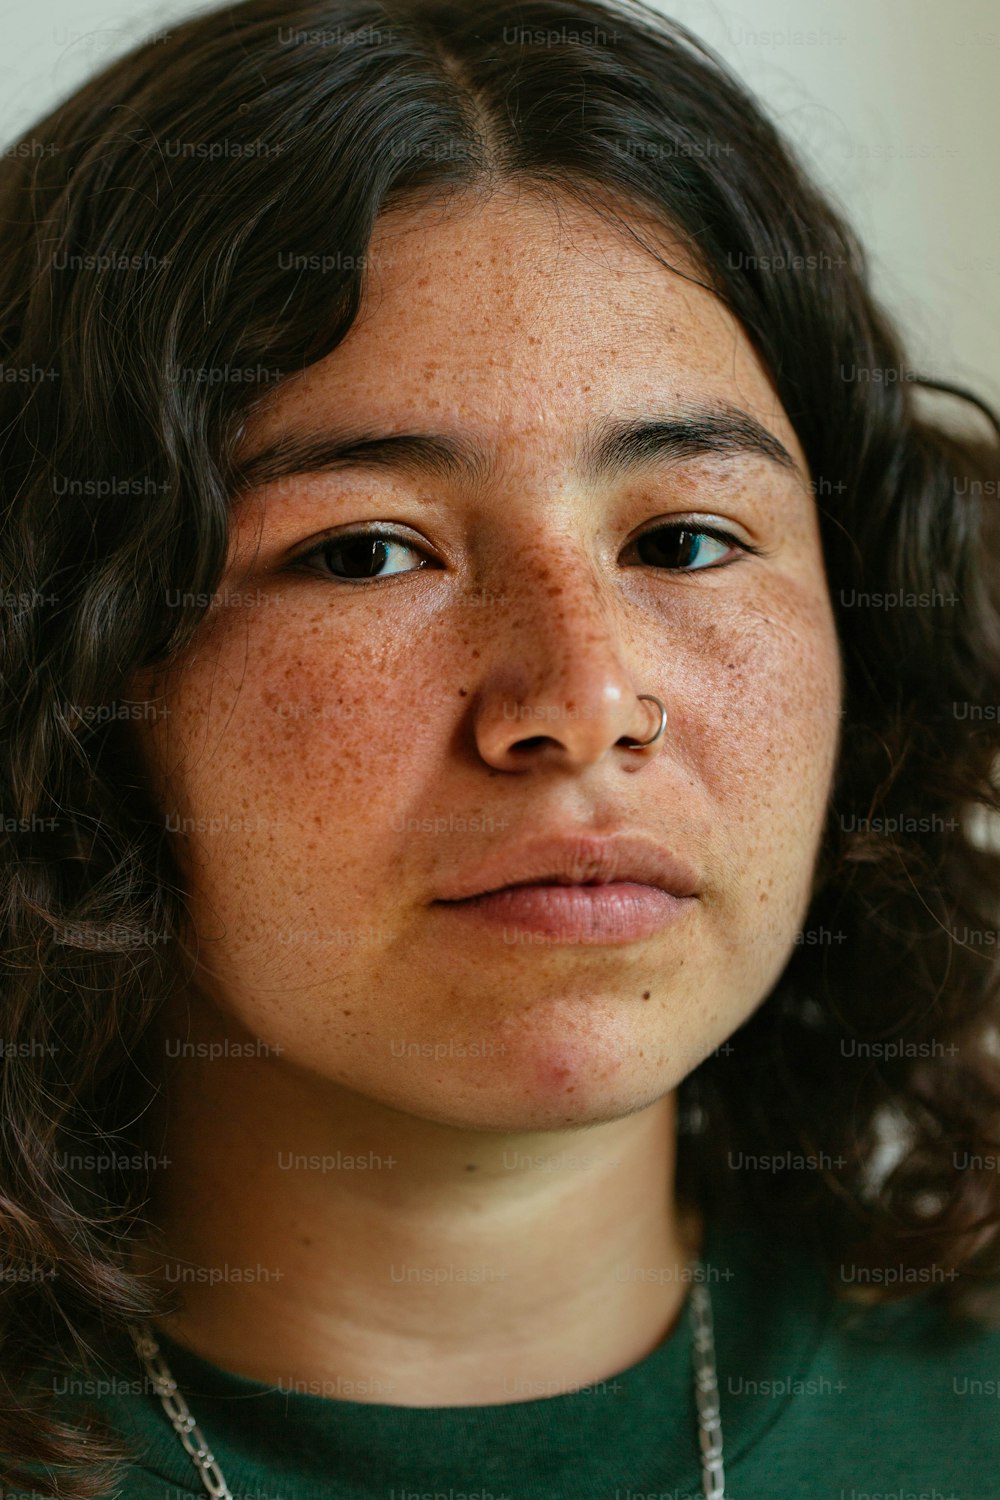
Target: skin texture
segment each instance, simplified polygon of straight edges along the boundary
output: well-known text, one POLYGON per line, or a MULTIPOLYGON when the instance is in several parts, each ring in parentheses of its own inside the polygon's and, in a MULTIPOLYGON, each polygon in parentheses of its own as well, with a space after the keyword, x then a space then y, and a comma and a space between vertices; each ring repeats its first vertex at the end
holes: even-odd
MULTIPOLYGON (((153 1268, 164 1256, 201 1267, 263 1267, 270 1274, 184 1282, 182 1312, 162 1326, 213 1362, 262 1380, 374 1381, 367 1399, 420 1406, 504 1402, 576 1388, 629 1367, 671 1332, 686 1288, 680 1268, 699 1241, 699 1224, 679 1214, 673 1192, 676 1085, 765 999, 789 957, 808 904, 840 727, 840 661, 807 465, 789 421, 745 334, 719 301, 580 204, 520 187, 386 215, 370 247, 373 275, 361 316, 337 351, 277 392, 244 433, 244 455, 278 435, 344 420, 384 432, 433 431, 478 438, 492 463, 477 483, 359 468, 277 480, 239 498, 226 594, 177 670, 141 683, 170 713, 135 723, 139 751, 180 845, 201 961, 197 986, 161 1013, 163 1047, 195 1044, 168 1066, 153 1268), (455 868, 542 829, 564 832, 652 831, 698 871, 698 897, 677 923, 647 938, 607 944, 525 942, 471 928, 429 906, 455 868), (574 460, 590 423, 685 401, 721 399, 751 413, 792 452, 798 474, 755 456, 705 456, 585 481, 574 460), (292 572, 292 554, 339 526, 390 522, 418 552, 395 548, 379 582, 339 583, 318 559, 292 572), (651 522, 698 516, 768 550, 765 558, 707 543, 714 567, 678 572, 642 563, 629 545, 651 522), (656 692, 669 711, 663 740, 638 754, 618 741, 649 736, 658 721, 637 693, 656 692), (294 1155, 379 1157, 377 1165, 287 1166, 294 1155), (206 1057, 210 1041, 259 1053, 206 1057)), ((681 250, 631 211, 678 268, 681 250)))

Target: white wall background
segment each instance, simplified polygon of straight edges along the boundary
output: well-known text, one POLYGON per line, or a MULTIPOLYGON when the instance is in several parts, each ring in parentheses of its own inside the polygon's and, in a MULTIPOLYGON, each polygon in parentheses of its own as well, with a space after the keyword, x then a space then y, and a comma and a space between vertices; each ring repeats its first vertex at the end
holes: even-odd
MULTIPOLYGON (((820 182, 845 208, 873 255, 876 291, 903 324, 911 366, 972 387, 1000 407, 1000 178, 995 157, 1000 138, 1000 8, 989 0, 808 0, 658 0, 661 9, 681 21, 722 54, 762 98, 789 137, 800 146, 820 182)), ((210 6, 172 0, 17 0, 0 7, 0 150, 103 63, 146 35, 169 28, 171 21, 210 6)))

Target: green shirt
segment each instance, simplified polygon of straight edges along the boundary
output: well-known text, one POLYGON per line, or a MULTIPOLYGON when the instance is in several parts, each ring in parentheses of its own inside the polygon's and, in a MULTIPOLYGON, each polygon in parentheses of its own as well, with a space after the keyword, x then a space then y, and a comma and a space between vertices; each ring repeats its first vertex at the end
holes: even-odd
MULTIPOLYGON (((713 1308, 728 1500, 1000 1500, 1000 1329, 951 1320, 919 1294, 900 1305, 871 1310, 848 1307, 834 1298, 819 1267, 802 1251, 773 1247, 749 1230, 709 1231, 701 1258, 713 1308)), ((590 1388, 493 1405, 433 1408, 401 1406, 275 1387, 226 1372, 162 1336, 163 1353, 237 1500, 699 1500, 702 1494, 692 1368, 690 1308, 688 1301, 669 1336, 641 1361, 590 1388)), ((138 1454, 120 1494, 124 1500, 205 1500, 201 1481, 128 1343, 114 1356, 118 1371, 94 1399, 138 1454)))

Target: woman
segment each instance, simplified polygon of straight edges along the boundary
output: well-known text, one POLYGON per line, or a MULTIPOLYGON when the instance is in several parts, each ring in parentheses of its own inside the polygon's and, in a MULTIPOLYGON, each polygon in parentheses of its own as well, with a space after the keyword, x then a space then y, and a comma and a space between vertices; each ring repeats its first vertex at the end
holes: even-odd
POLYGON ((2 329, 3 401, 5 820, 2 1473, 9 1490, 39 1495, 368 1497, 433 1492, 607 1500, 640 1494, 834 1497, 881 1491, 1000 1496, 996 1411, 1000 1081, 996 1052, 998 860, 971 816, 1000 806, 993 774, 1000 675, 994 506, 1000 425, 957 431, 949 388, 905 372, 904 346, 869 291, 864 253, 740 84, 693 36, 638 4, 534 0, 490 9, 428 0, 249 0, 192 19, 117 62, 42 121, 2 166, 2 329))

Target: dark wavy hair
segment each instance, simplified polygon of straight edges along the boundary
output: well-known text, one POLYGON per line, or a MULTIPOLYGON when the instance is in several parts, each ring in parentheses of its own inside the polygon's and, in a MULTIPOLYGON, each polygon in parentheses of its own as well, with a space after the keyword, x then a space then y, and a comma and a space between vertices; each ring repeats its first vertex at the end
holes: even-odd
POLYGON ((150 1175, 120 1165, 138 1149, 162 1083, 142 1046, 164 997, 186 983, 185 894, 171 840, 129 748, 127 684, 142 663, 170 660, 190 642, 223 575, 242 424, 280 382, 333 351, 358 315, 372 226, 386 210, 514 180, 577 198, 630 234, 649 213, 681 239, 703 280, 735 314, 769 373, 809 462, 845 676, 840 746, 808 917, 780 978, 752 1018, 681 1084, 678 1192, 716 1218, 752 1219, 773 1236, 808 1238, 834 1282, 837 1262, 912 1269, 872 1296, 906 1298, 938 1268, 932 1296, 955 1314, 983 1317, 1000 1265, 1000 1055, 997 1026, 1000 859, 975 821, 1000 808, 995 772, 1000 708, 1000 540, 997 529, 1000 423, 979 397, 907 368, 900 337, 872 294, 864 250, 741 81, 689 31, 634 0, 248 0, 194 17, 104 68, 0 159, 0 468, 2 583, 2 996, 0 1000, 0 1480, 37 1487, 39 1466, 60 1496, 81 1500, 112 1488, 126 1452, 97 1421, 86 1431, 54 1416, 41 1371, 78 1372, 133 1321, 168 1307, 129 1267, 128 1250, 150 1200, 150 1175), (788 1171, 733 1171, 733 1153, 787 1157, 788 1171))

